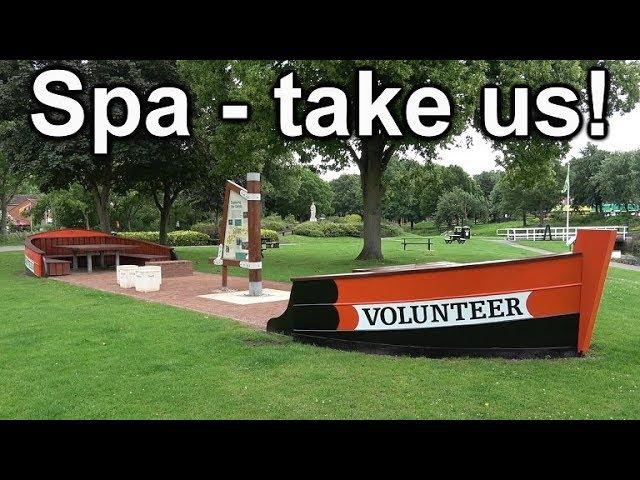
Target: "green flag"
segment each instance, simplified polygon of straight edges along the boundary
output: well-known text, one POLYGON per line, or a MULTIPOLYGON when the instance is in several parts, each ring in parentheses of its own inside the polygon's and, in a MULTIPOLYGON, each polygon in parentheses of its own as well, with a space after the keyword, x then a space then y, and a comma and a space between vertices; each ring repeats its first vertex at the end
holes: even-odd
POLYGON ((567 168, 567 174, 562 193, 565 193, 569 191, 570 179, 570 175, 569 168, 567 168))

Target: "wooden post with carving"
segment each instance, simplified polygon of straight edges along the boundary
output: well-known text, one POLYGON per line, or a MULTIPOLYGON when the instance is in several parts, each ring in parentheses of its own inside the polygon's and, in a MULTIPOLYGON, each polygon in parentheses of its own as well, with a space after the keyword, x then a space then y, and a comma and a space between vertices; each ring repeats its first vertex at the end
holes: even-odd
POLYGON ((260 296, 262 293, 262 273, 261 264, 262 260, 261 239, 261 198, 260 194, 261 190, 260 173, 249 172, 246 178, 247 182, 248 204, 248 227, 249 247, 248 260, 250 265, 249 274, 249 296, 260 296), (254 267, 259 264, 259 268, 254 267))

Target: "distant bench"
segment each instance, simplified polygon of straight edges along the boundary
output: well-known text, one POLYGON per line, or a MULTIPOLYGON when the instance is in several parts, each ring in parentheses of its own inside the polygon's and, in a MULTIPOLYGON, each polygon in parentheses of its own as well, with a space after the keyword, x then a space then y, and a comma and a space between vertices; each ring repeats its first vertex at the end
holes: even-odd
POLYGON ((460 244, 464 244, 466 240, 466 238, 461 235, 453 234, 451 234, 444 237, 444 240, 446 244, 450 244, 455 241, 460 244))
POLYGON ((409 245, 427 245, 427 250, 431 252, 431 248, 432 242, 430 238, 427 238, 426 241, 420 241, 420 239, 416 239, 410 238, 412 239, 403 238, 402 240, 403 248, 406 252, 406 246, 409 245))

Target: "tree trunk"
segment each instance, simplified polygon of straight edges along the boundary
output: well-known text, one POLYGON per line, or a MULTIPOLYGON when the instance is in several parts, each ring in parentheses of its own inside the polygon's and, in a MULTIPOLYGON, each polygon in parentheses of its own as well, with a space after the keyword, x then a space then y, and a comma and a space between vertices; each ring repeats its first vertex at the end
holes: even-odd
POLYGON ((527 227, 526 218, 527 214, 526 210, 523 210, 522 215, 523 227, 527 227))
POLYGON ((87 212, 83 212, 83 214, 85 222, 85 226, 87 230, 89 230, 91 229, 90 224, 89 216, 87 212))
POLYGON ((367 144, 363 150, 361 162, 360 166, 364 208, 363 225, 363 247, 360 253, 356 258, 358 260, 381 260, 383 257, 381 246, 381 208, 382 186, 382 166, 381 149, 379 153, 372 148, 367 144))
POLYGON ((8 199, 2 198, 0 201, 0 238, 4 238, 7 232, 6 229, 8 221, 8 199))
POLYGON ((167 209, 163 204, 163 208, 160 211, 160 216, 159 239, 159 244, 167 245, 168 224, 170 215, 170 205, 167 209))
POLYGON ((170 186, 165 186, 161 203, 156 194, 154 194, 154 201, 160 213, 159 238, 159 243, 167 246, 167 237, 169 230, 169 222, 171 209, 180 192, 179 190, 172 193, 170 186))
POLYGON ((100 230, 105 233, 110 233, 111 229, 111 221, 109 209, 110 207, 109 203, 110 197, 110 189, 103 186, 101 191, 98 186, 91 188, 91 193, 93 197, 100 223, 100 230))

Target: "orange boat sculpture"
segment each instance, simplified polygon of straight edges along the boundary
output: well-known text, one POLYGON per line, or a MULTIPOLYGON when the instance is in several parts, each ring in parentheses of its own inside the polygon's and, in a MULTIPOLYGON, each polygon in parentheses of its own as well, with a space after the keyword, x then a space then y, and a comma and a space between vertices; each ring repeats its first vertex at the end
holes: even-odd
POLYGON ((387 354, 405 354, 435 357, 452 356, 487 356, 522 357, 583 355, 588 351, 612 251, 616 238, 615 231, 580 229, 571 252, 522 259, 462 264, 432 264, 357 270, 352 273, 294 278, 288 307, 280 317, 270 319, 266 330, 290 335, 299 341, 337 348, 387 354))

